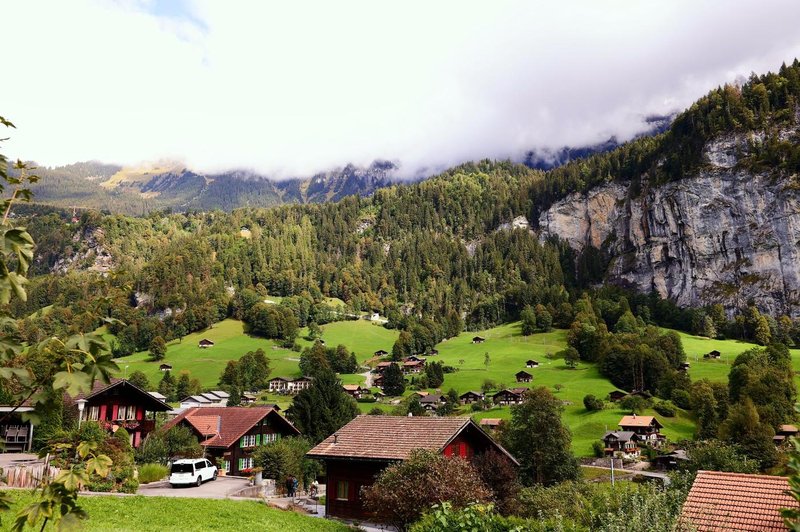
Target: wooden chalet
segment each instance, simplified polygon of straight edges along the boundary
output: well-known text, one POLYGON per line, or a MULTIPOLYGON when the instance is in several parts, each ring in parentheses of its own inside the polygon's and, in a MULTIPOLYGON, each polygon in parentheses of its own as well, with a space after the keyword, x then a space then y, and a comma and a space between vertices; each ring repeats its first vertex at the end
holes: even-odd
POLYGON ((384 378, 382 374, 380 374, 372 378, 372 386, 382 389, 383 387, 384 382, 384 378))
POLYGON ((246 475, 253 464, 252 452, 258 447, 282 437, 299 435, 300 431, 272 407, 212 407, 208 408, 192 408, 185 411, 167 423, 164 427, 169 428, 179 425, 188 427, 196 435, 208 454, 217 466, 225 469, 228 474, 235 476, 246 475))
POLYGON ((660 433, 660 429, 664 427, 654 416, 638 416, 634 414, 629 416, 624 416, 620 421, 618 425, 622 431, 630 431, 636 434, 638 440, 654 446, 657 446, 666 441, 666 437, 660 433))
POLYGON ((211 340, 204 338, 205 339, 201 339, 198 343, 198 347, 203 349, 213 347, 215 343, 211 340))
POLYGON ((679 371, 688 371, 690 367, 690 363, 688 362, 684 362, 680 364, 678 368, 679 371))
POLYGON ((510 405, 519 404, 524 401, 524 395, 528 388, 514 388, 512 389, 505 389, 499 391, 492 396, 493 402, 500 405, 510 405))
POLYGON ((519 382, 524 383, 528 383, 532 381, 533 377, 533 375, 526 371, 522 370, 515 374, 516 381, 519 382))
POLYGON ((422 362, 424 365, 425 360, 422 358, 416 355, 410 355, 403 360, 405 361, 409 361, 422 362))
POLYGON ((529 368, 534 368, 539 366, 539 365, 538 361, 537 361, 530 359, 526 361, 526 367, 529 368))
POLYGON ((112 379, 110 383, 95 381, 92 390, 88 393, 78 395, 74 397, 65 396, 65 404, 78 411, 78 401, 86 401, 80 418, 84 421, 95 421, 108 430, 114 431, 119 427, 125 428, 130 435, 130 443, 136 449, 148 434, 155 429, 155 417, 157 412, 167 412, 172 409, 169 405, 124 379, 112 379))
POLYGON ((794 425, 788 424, 780 425, 773 439, 776 445, 782 445, 790 440, 790 438, 798 436, 798 428, 794 425))
POLYGON ((479 336, 476 336, 472 338, 472 343, 475 344, 481 344, 485 342, 487 340, 483 337, 479 336))
POLYGON ((381 349, 374 352, 374 356, 379 357, 383 357, 388 355, 389 353, 386 351, 382 349, 381 349))
POLYGON ((637 433, 630 431, 609 431, 603 436, 602 440, 604 443, 604 451, 606 455, 616 456, 621 454, 624 457, 629 458, 638 457, 640 454, 640 450, 637 444, 638 438, 637 433))
POLYGON ((327 473, 326 496, 326 516, 341 518, 381 520, 381 516, 369 514, 362 504, 362 489, 373 484, 377 475, 391 464, 407 459, 413 450, 420 449, 434 451, 447 456, 457 456, 467 459, 491 451, 497 452, 516 466, 518 461, 467 417, 413 417, 360 415, 308 452, 308 456, 324 461, 327 473))
POLYGON ((699 471, 684 503, 679 520, 678 530, 689 530, 701 532, 714 531, 763 532, 788 530, 781 516, 781 509, 800 509, 800 504, 792 497, 789 483, 786 477, 710 471, 699 471))
POLYGON ((430 412, 435 412, 439 406, 443 405, 447 402, 445 397, 440 393, 432 393, 424 396, 419 399, 420 403, 424 409, 430 412))
POLYGON ((615 402, 619 401, 629 394, 626 394, 628 393, 618 390, 614 390, 608 394, 608 399, 613 402, 615 402))
POLYGON ((653 457, 650 460, 651 465, 659 469, 672 470, 677 469, 681 463, 685 463, 690 460, 685 450, 681 449, 677 449, 669 453, 653 457))
POLYGON ((470 404, 484 400, 484 394, 481 392, 471 390, 464 393, 459 396, 460 402, 465 405, 470 404))
POLYGON ((424 370, 425 362, 424 360, 407 360, 402 363, 402 370, 404 374, 416 374, 420 373, 424 370))
POLYGON ((368 389, 364 388, 357 384, 345 384, 341 386, 345 392, 352 397, 356 399, 359 399, 370 391, 368 389))
POLYGON ((435 356, 439 355, 439 353, 438 349, 433 348, 435 349, 430 349, 427 353, 428 356, 435 356))
POLYGON ((379 362, 372 371, 376 373, 382 374, 387 368, 393 364, 396 364, 396 362, 385 361, 383 362, 379 362))
POLYGON ((713 350, 708 353, 703 355, 703 358, 708 359, 718 359, 722 356, 721 355, 720 351, 716 350, 713 350))
POLYGON ((163 363, 159 365, 159 370, 163 372, 170 371, 173 369, 172 365, 164 363, 163 363))
POLYGON ((500 427, 503 422, 502 418, 484 418, 479 421, 479 426, 486 431, 490 432, 494 432, 500 427))

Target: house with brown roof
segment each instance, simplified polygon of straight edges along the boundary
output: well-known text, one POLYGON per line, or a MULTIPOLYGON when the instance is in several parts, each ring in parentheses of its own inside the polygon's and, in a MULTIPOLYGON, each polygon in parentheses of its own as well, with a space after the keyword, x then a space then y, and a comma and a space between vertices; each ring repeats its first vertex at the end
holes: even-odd
POLYGON ((416 374, 422 372, 424 368, 425 364, 425 360, 412 360, 406 359, 402 364, 402 370, 404 374, 416 374))
POLYGON ((368 393, 369 389, 363 388, 357 384, 345 384, 341 386, 345 392, 352 397, 356 399, 360 399, 364 394, 368 393))
POLYGON ((475 344, 481 344, 485 342, 487 340, 483 337, 479 336, 475 336, 474 338, 473 336, 472 343, 475 344))
POLYGON ((733 530, 743 532, 754 532, 787 531, 780 513, 781 508, 798 508, 798 503, 789 493, 788 479, 784 477, 708 471, 699 471, 689 492, 681 512, 679 529, 706 532, 722 530, 733 530))
POLYGON ((497 392, 492 397, 494 403, 502 405, 513 405, 522 403, 524 399, 524 394, 529 388, 514 388, 512 389, 505 389, 497 392))
POLYGON ((198 343, 198 347, 203 349, 212 347, 214 346, 214 342, 212 340, 204 338, 205 339, 201 339, 198 343))
POLYGON ((326 516, 355 519, 381 519, 368 513, 362 503, 362 489, 373 484, 377 475, 391 464, 407 459, 413 450, 422 449, 467 459, 491 451, 498 452, 514 464, 518 465, 515 459, 468 417, 413 417, 360 415, 308 452, 308 456, 325 461, 327 474, 326 497, 326 516))
POLYGON ((708 353, 703 355, 703 358, 710 359, 718 359, 722 356, 721 355, 720 351, 717 350, 713 350, 708 353))
POLYGON ((530 359, 526 361, 526 367, 529 368, 533 368, 538 367, 539 364, 538 361, 537 361, 530 359))
POLYGON ((798 436, 798 428, 794 425, 788 424, 780 425, 773 439, 776 445, 782 445, 790 440, 790 438, 798 436))
POLYGON ((382 349, 381 349, 374 352, 374 356, 379 357, 383 357, 388 355, 389 353, 386 351, 382 349))
POLYGON ((533 378, 533 375, 526 371, 522 370, 515 374, 516 381, 519 382, 525 382, 523 383, 531 382, 533 378))
POLYGON ((136 449, 148 434, 155 429, 155 416, 157 412, 167 412, 173 409, 169 405, 124 379, 112 378, 109 383, 95 381, 91 391, 85 394, 81 393, 74 397, 65 396, 65 403, 76 409, 83 421, 96 421, 108 430, 115 431, 122 426, 130 434, 130 443, 136 449), (79 401, 85 401, 82 412, 79 407, 79 401))
POLYGON ((504 421, 500 418, 484 418, 479 421, 479 427, 491 433, 497 430, 504 421))
POLYGON ((465 405, 470 404, 484 400, 484 393, 477 391, 472 391, 472 390, 464 393, 459 396, 460 402, 465 405))
POLYGON ((300 431, 272 407, 197 407, 186 410, 166 424, 166 428, 181 425, 190 428, 217 466, 225 469, 232 476, 242 475, 244 471, 253 467, 252 453, 256 447, 263 445, 282 437, 299 435, 300 431))
POLYGON ((427 356, 435 356, 439 355, 439 353, 438 349, 432 348, 427 352, 427 356))
POLYGON ((666 441, 666 437, 660 433, 660 429, 664 426, 653 416, 638 416, 635 414, 627 416, 623 416, 618 425, 622 431, 629 431, 635 433, 640 441, 655 446, 657 446, 666 441))
POLYGON ((608 394, 608 399, 613 402, 615 402, 619 401, 629 394, 623 391, 615 390, 608 394))
POLYGON ((446 403, 446 398, 440 393, 430 393, 420 398, 419 401, 422 407, 426 410, 430 412, 435 412, 439 406, 441 406, 446 403))
POLYGON ((170 371, 173 369, 172 365, 164 363, 163 363, 159 365, 159 370, 163 372, 170 371))

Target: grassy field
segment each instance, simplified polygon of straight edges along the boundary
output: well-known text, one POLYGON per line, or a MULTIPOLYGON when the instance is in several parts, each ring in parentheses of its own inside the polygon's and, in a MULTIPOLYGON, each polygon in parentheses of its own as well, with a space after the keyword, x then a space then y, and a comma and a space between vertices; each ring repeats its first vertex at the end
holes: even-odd
MULTIPOLYGON (((460 393, 470 390, 479 390, 485 378, 509 387, 518 386, 513 375, 523 369, 534 375, 532 383, 519 386, 546 386, 565 403, 564 420, 573 432, 573 451, 580 456, 591 455, 592 451, 591 445, 607 430, 613 430, 622 416, 628 413, 617 408, 610 407, 598 412, 588 412, 583 405, 583 397, 589 393, 602 398, 616 388, 591 364, 579 364, 578 369, 569 369, 561 359, 549 360, 545 355, 558 352, 566 346, 566 331, 561 330, 525 337, 521 335, 521 327, 519 321, 484 331, 463 333, 457 337, 438 344, 440 355, 434 358, 459 369, 456 373, 446 374, 442 390, 454 388, 460 393), (529 359, 537 360, 540 365, 535 368, 525 368, 525 362, 529 359), (487 338, 484 344, 472 344, 471 339, 477 335, 487 338), (490 355, 488 367, 484 362, 486 352, 490 355), (556 385, 561 385, 561 390, 555 391, 556 385)), ((665 426, 664 433, 672 440, 691 438, 695 425, 685 412, 673 418, 659 418, 665 426)), ((490 417, 497 418, 510 418, 510 407, 497 407, 474 415, 475 419, 490 417)))
MULTIPOLYGON (((215 387, 220 375, 229 360, 236 360, 247 352, 262 348, 271 360, 272 376, 299 376, 298 362, 300 353, 278 347, 274 341, 251 336, 244 333, 242 321, 227 319, 204 331, 188 335, 181 341, 176 340, 169 342, 166 356, 163 362, 173 366, 173 374, 177 375, 180 371, 188 370, 193 378, 198 378, 205 387, 215 387), (213 347, 206 349, 198 348, 198 342, 205 337, 215 342, 213 347)), ((123 373, 128 374, 136 370, 142 370, 155 385, 161 378, 161 373, 158 368, 161 362, 150 362, 148 352, 142 352, 116 360, 123 373)))
MULTIPOLYGON (((347 346, 349 350, 355 352, 358 360, 362 362, 372 357, 375 351, 382 349, 390 353, 394 343, 399 335, 399 331, 387 329, 379 325, 366 320, 354 320, 329 323, 322 327, 322 338, 328 347, 335 347, 341 344, 347 346)), ((312 346, 311 342, 304 337, 308 334, 307 329, 302 329, 298 343, 303 347, 312 346)))
MULTIPOLYGON (((690 366, 689 373, 693 381, 705 378, 714 381, 727 382, 730 366, 738 355, 747 350, 760 347, 755 344, 734 340, 714 340, 703 337, 694 336, 678 331, 690 366), (721 354, 721 359, 704 359, 703 355, 712 350, 718 350, 721 354)), ((796 383, 800 386, 800 349, 791 350, 796 383)))
MULTIPOLYGON (((89 518, 80 529, 85 531, 146 532, 173 531, 177 532, 258 530, 272 532, 303 532, 308 530, 337 532, 351 529, 335 522, 272 508, 260 502, 223 500, 137 496, 133 497, 85 496, 80 498, 80 505, 87 511, 89 518)), ((15 512, 31 501, 30 494, 22 491, 8 492, 15 502, 11 511, 3 515, 0 530, 11 530, 15 512)), ((55 530, 51 525, 43 530, 55 530)))

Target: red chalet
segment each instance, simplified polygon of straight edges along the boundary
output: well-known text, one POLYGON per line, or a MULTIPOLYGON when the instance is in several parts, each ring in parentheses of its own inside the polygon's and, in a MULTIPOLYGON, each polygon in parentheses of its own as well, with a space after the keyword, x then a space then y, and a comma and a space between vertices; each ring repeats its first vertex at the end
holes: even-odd
POLYGON ((121 426, 130 434, 132 447, 137 448, 149 432, 155 429, 155 412, 168 412, 172 407, 124 379, 111 379, 110 384, 96 381, 90 393, 65 398, 74 405, 81 405, 80 401, 84 401, 82 413, 79 409, 82 420, 97 421, 110 430, 114 431, 121 426))
POLYGON ((414 449, 432 450, 447 456, 458 456, 468 459, 491 450, 499 452, 517 466, 516 460, 468 417, 409 417, 360 415, 308 452, 308 456, 325 461, 327 473, 326 515, 333 517, 361 519, 377 517, 368 513, 362 504, 361 489, 372 485, 377 475, 389 465, 407 459, 414 449))
POLYGON ((199 439, 201 444, 219 467, 223 467, 231 475, 242 475, 242 471, 253 467, 252 451, 256 447, 278 439, 283 436, 295 436, 301 433, 273 407, 195 407, 186 410, 165 425, 168 429, 179 424, 189 427, 199 439))

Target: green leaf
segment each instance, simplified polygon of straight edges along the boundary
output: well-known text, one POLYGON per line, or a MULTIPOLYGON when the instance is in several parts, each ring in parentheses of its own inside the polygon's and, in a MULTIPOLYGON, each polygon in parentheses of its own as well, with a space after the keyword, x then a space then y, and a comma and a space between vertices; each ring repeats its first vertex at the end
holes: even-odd
POLYGON ((92 472, 104 478, 108 476, 113 461, 108 456, 101 454, 89 459, 86 463, 87 471, 92 472))
POLYGON ((88 392, 91 387, 91 378, 88 374, 81 372, 76 372, 60 371, 55 374, 53 382, 53 389, 63 389, 71 396, 76 396, 82 392, 88 392))

